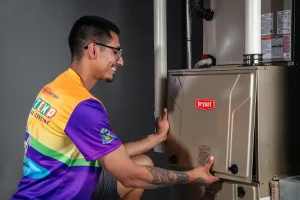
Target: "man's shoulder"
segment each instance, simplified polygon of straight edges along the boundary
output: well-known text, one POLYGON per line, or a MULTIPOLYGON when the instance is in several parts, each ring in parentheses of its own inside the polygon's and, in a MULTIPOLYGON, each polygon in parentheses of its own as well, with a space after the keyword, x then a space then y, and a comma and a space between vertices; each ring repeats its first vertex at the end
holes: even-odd
POLYGON ((101 116, 106 117, 106 111, 104 107, 100 101, 96 98, 86 91, 80 88, 72 88, 72 90, 67 90, 59 88, 54 87, 50 84, 44 87, 38 95, 32 108, 32 110, 38 113, 47 120, 53 123, 62 127, 66 125, 70 117, 71 118, 73 116, 81 118, 80 120, 85 120, 81 117, 88 116, 98 117, 101 116))
POLYGON ((85 88, 79 80, 70 73, 70 71, 65 71, 67 72, 62 73, 58 76, 51 82, 44 86, 39 93, 38 98, 42 98, 44 100, 48 103, 64 110, 71 112, 79 105, 92 106, 99 106, 105 109, 103 103, 97 98, 93 95, 87 90, 85 88))
POLYGON ((100 103, 101 105, 101 101, 93 96, 93 95, 84 88, 79 86, 73 85, 66 86, 60 87, 54 87, 50 85, 48 85, 43 88, 42 92, 45 94, 46 92, 49 97, 51 94, 52 99, 61 107, 70 107, 74 108, 79 104, 81 104, 85 102, 89 102, 100 103))

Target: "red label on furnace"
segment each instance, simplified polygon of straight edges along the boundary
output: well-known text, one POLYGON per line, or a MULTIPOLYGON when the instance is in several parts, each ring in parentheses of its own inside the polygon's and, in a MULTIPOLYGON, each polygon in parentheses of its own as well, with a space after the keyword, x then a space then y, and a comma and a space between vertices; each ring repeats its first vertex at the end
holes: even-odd
POLYGON ((211 99, 196 99, 195 104, 195 108, 202 110, 211 110, 215 108, 215 100, 211 99))

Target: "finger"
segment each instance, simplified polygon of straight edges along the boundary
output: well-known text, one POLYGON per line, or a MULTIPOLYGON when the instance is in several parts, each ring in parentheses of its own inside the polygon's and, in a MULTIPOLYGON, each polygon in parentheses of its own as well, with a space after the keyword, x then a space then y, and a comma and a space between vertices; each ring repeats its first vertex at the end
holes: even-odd
POLYGON ((214 162, 214 158, 215 157, 211 156, 206 164, 206 166, 209 170, 211 168, 214 162))
POLYGON ((163 118, 162 116, 162 118, 166 120, 168 119, 168 113, 167 108, 164 108, 163 118))
POLYGON ((220 180, 220 178, 213 176, 212 177, 212 181, 215 182, 219 182, 220 180))

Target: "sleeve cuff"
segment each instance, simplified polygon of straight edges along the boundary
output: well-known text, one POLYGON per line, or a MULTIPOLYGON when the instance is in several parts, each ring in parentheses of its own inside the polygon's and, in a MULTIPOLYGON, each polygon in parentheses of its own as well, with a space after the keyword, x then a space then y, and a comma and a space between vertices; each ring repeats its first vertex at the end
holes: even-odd
POLYGON ((96 160, 110 153, 119 148, 122 144, 119 140, 118 143, 111 147, 112 148, 106 149, 105 150, 105 151, 100 152, 92 156, 85 157, 86 161, 88 162, 96 160))

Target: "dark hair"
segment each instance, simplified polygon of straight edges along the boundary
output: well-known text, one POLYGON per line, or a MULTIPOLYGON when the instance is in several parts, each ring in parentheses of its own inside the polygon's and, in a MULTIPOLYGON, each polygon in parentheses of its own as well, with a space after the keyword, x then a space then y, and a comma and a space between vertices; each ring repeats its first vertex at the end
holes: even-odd
POLYGON ((83 53, 84 47, 85 46, 89 44, 91 42, 97 42, 101 43, 106 44, 112 39, 110 32, 111 31, 115 32, 118 36, 120 33, 120 31, 118 27, 113 23, 103 18, 96 16, 84 16, 80 18, 73 25, 68 38, 68 42, 71 53, 71 57, 72 61, 75 59, 81 59, 83 53))

